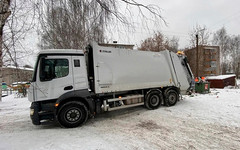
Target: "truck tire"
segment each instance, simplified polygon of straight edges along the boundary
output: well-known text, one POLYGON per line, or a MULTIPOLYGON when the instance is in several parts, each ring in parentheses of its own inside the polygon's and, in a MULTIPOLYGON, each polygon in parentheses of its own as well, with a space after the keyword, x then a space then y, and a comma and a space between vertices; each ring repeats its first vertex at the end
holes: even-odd
POLYGON ((41 124, 40 121, 40 117, 38 113, 39 111, 39 103, 35 102, 32 103, 30 108, 34 110, 34 113, 31 115, 30 116, 33 124, 36 125, 40 125, 41 124))
POLYGON ((86 106, 81 102, 69 102, 65 104, 60 108, 57 118, 60 125, 67 128, 72 128, 77 127, 83 124, 87 121, 88 117, 88 110, 86 106))
POLYGON ((174 106, 177 102, 178 100, 179 102, 179 94, 176 90, 170 89, 171 90, 166 90, 168 91, 164 92, 165 98, 165 105, 168 106, 174 106))
POLYGON ((145 96, 145 99, 144 104, 146 108, 150 110, 155 109, 156 109, 161 105, 163 98, 162 92, 159 90, 151 90, 153 91, 149 91, 145 96))

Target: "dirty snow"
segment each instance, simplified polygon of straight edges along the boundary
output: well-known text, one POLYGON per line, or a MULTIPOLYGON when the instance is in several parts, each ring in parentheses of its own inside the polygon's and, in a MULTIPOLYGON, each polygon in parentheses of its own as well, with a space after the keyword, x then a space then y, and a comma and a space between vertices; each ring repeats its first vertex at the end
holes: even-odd
POLYGON ((93 119, 89 119, 84 126, 72 129, 65 129, 60 127, 55 123, 45 123, 45 125, 37 126, 32 125, 29 116, 30 101, 29 103, 26 98, 15 98, 11 96, 4 97, 2 102, 0 102, 0 149, 32 149, 37 150, 54 149, 58 150, 65 149, 89 149, 87 150, 105 149, 157 149, 240 149, 240 89, 211 89, 211 94, 196 94, 192 97, 190 96, 184 96, 182 100, 172 107, 165 107, 163 106, 156 110, 147 110, 141 106, 118 111, 104 113, 97 116, 93 119))

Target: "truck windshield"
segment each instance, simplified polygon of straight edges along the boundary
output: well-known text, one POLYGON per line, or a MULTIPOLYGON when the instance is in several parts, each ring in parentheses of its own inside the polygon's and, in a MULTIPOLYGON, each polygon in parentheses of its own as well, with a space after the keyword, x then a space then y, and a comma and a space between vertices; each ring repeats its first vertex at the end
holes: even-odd
POLYGON ((53 79, 60 78, 67 76, 69 73, 69 63, 67 59, 47 59, 43 58, 41 59, 40 68, 40 81, 48 81, 53 79))

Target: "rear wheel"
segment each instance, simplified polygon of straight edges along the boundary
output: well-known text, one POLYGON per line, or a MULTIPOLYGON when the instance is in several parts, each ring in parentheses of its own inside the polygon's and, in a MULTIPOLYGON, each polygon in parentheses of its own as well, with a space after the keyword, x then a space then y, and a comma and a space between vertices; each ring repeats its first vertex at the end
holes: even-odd
POLYGON ((167 90, 165 93, 165 105, 168 106, 174 106, 177 102, 178 100, 179 102, 179 94, 176 90, 170 89, 171 90, 167 90))
POLYGON ((88 118, 88 112, 87 108, 84 103, 78 102, 71 102, 64 104, 60 109, 58 115, 58 121, 62 127, 71 128, 79 126, 85 123, 88 118))
POLYGON ((159 90, 151 90, 153 91, 149 91, 145 96, 145 101, 144 103, 147 109, 155 109, 159 107, 160 106, 163 99, 162 92, 159 90))

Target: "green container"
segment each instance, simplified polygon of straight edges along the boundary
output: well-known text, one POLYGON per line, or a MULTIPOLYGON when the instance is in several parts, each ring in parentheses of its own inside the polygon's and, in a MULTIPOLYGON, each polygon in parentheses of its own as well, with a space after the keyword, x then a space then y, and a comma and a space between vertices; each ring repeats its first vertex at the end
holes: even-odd
POLYGON ((209 93, 210 91, 210 83, 208 82, 196 82, 195 85, 195 92, 198 93, 209 93))
POLYGON ((7 84, 3 82, 2 85, 2 90, 7 90, 7 84))

